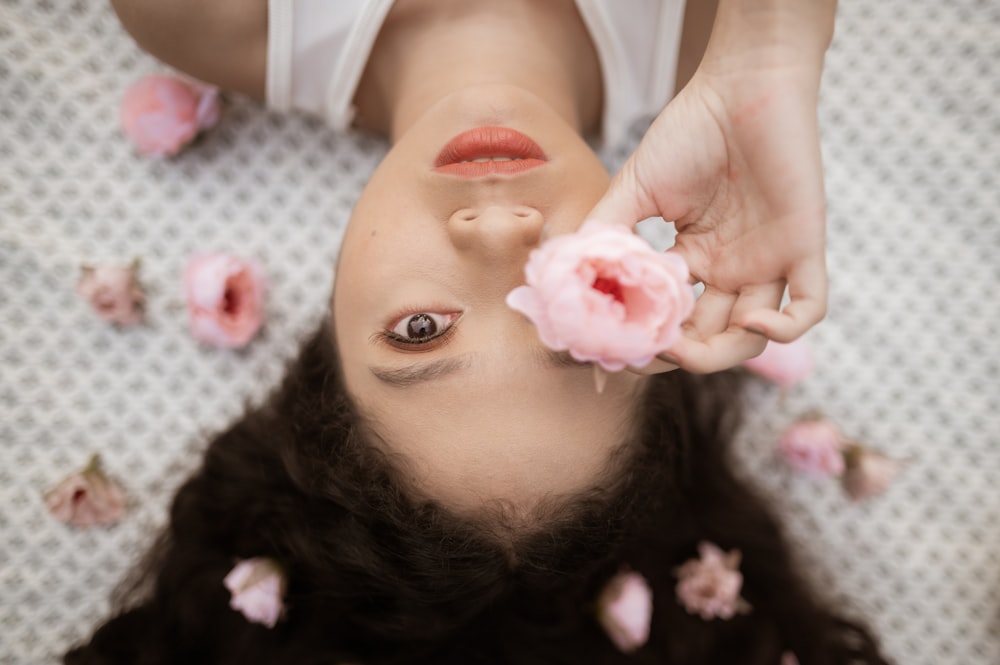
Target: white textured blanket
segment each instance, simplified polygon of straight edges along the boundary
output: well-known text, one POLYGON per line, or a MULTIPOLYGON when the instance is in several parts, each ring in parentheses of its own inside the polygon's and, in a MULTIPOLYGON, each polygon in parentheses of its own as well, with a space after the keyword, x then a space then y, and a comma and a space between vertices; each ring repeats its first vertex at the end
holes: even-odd
MULTIPOLYGON (((117 106, 127 84, 162 67, 136 49, 104 2, 94 0, 0 0, 0 664, 54 663, 69 644, 86 636, 107 610, 109 593, 164 519, 171 493, 196 463, 209 433, 237 416, 245 400, 259 398, 276 382, 299 340, 321 317, 330 291, 332 263, 354 197, 385 148, 381 142, 358 135, 337 136, 315 120, 271 114, 247 100, 229 97, 221 125, 176 159, 158 162, 137 156, 118 130, 117 106), (272 283, 264 334, 244 352, 211 351, 197 345, 187 333, 179 276, 190 253, 224 249, 260 260, 272 283), (124 484, 131 506, 125 520, 112 528, 80 531, 55 522, 44 509, 41 492, 98 451, 108 472, 124 484), (119 332, 101 323, 73 292, 80 262, 142 257, 141 277, 148 294, 148 326, 119 332)), ((994 0, 842 0, 820 108, 828 183, 831 298, 829 319, 807 335, 819 358, 816 373, 786 395, 762 383, 754 388, 739 456, 746 473, 774 497, 813 576, 832 597, 871 621, 898 665, 991 665, 1000 662, 1000 124, 1000 5, 994 0), (911 462, 887 495, 861 505, 849 504, 835 483, 795 476, 773 456, 774 438, 796 415, 816 407, 837 420, 849 435, 911 462)), ((612 168, 628 153, 622 148, 606 155, 612 168)))

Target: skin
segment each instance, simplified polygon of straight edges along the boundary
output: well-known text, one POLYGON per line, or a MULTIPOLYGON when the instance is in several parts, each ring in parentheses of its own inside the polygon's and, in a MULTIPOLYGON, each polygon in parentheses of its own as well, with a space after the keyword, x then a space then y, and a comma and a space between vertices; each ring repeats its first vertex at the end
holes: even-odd
MULTIPOLYGON (((705 289, 684 329, 684 340, 642 371, 664 371, 680 366, 695 372, 721 371, 759 353, 767 340, 792 341, 821 319, 826 311, 825 208, 816 109, 823 56, 832 34, 835 0, 726 0, 688 3, 677 76, 684 88, 659 116, 612 184, 578 137, 600 125, 600 68, 587 32, 571 0, 532 1, 398 0, 382 29, 355 98, 358 124, 389 136, 394 146, 360 199, 345 238, 333 306, 348 387, 370 417, 388 450, 399 454, 417 486, 462 508, 498 499, 524 509, 551 495, 576 491, 608 471, 608 456, 622 440, 640 378, 618 373, 600 398, 589 392, 589 378, 578 367, 539 367, 537 343, 529 326, 502 306, 502 295, 518 284, 520 267, 542 235, 569 232, 588 216, 630 225, 650 215, 675 220, 678 235, 675 247, 705 289), (544 167, 512 177, 454 182, 432 175, 428 167, 442 144, 461 130, 484 124, 513 126, 539 141, 551 159, 544 167), (455 334, 419 354, 370 342, 380 330, 394 327, 401 308, 438 308, 431 315, 458 318, 455 334), (388 389, 370 368, 399 369, 416 355, 426 358, 475 352, 473 366, 429 382, 388 389), (786 286, 790 302, 779 310, 786 286)), ((260 98, 264 92, 268 13, 263 0, 112 0, 125 28, 152 54, 197 78, 260 98)))
POLYGON ((597 123, 600 95, 598 62, 572 3, 524 3, 512 12, 455 4, 448 24, 442 24, 418 2, 389 17, 358 93, 359 111, 367 124, 388 133, 394 144, 359 198, 343 241, 333 296, 333 314, 346 385, 387 449, 400 455, 416 487, 456 508, 469 511, 498 500, 522 515, 546 498, 572 495, 600 482, 610 469, 609 459, 626 439, 635 396, 646 380, 630 373, 613 374, 602 394, 596 393, 591 367, 547 356, 530 323, 503 303, 507 293, 521 283, 529 252, 546 236, 574 231, 608 186, 609 176, 580 134, 597 123), (550 160, 543 166, 520 174, 464 179, 432 172, 433 160, 447 141, 464 130, 489 125, 509 126, 535 139, 550 160), (459 317, 446 338, 420 347, 398 347, 379 342, 378 334, 421 312, 459 317), (439 360, 462 360, 462 367, 446 375, 405 386, 392 385, 378 375, 439 360), (559 24, 562 44, 545 38, 559 24), (469 54, 456 64, 454 53, 469 54))

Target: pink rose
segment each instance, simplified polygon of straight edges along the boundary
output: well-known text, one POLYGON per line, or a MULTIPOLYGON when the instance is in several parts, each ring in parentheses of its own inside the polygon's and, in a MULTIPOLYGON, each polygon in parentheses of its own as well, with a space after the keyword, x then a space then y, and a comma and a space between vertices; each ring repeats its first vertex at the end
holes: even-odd
POLYGON ((598 620, 614 644, 624 653, 629 653, 643 646, 649 638, 652 610, 652 592, 644 577, 638 573, 626 571, 618 574, 607 583, 597 601, 598 620))
POLYGON ((228 348, 244 347, 258 331, 263 321, 266 284, 262 274, 255 264, 228 254, 197 255, 191 259, 184 273, 184 286, 189 313, 190 330, 195 339, 216 346, 228 348))
POLYGON ((799 665, 799 661, 793 652, 787 651, 782 654, 782 657, 780 665, 799 665))
POLYGON ((703 542, 698 545, 700 558, 687 561, 675 571, 679 579, 676 589, 677 599, 689 613, 700 615, 702 619, 708 620, 716 618, 729 619, 738 613, 744 613, 750 611, 750 606, 740 595, 743 579, 739 569, 741 554, 738 549, 726 553, 712 543, 703 542))
POLYGON ((136 276, 138 262, 134 262, 129 266, 82 266, 80 277, 76 286, 76 292, 86 300, 103 320, 118 326, 129 326, 141 323, 143 316, 144 296, 136 276))
POLYGON ((120 118, 124 132, 134 142, 140 153, 154 157, 173 156, 193 140, 198 133, 211 127, 217 122, 220 114, 219 92, 217 88, 184 80, 172 76, 152 75, 142 79, 128 88, 122 100, 120 118))
POLYGON ((100 470, 98 455, 94 454, 85 468, 66 477, 52 488, 44 493, 44 501, 49 512, 58 520, 71 525, 82 527, 113 524, 123 516, 125 508, 125 499, 121 489, 100 470))
POLYGON ((779 452, 789 464, 798 470, 817 476, 838 476, 844 472, 844 462, 843 453, 844 439, 838 427, 830 420, 820 417, 806 417, 792 424, 781 436, 778 443, 779 452))
POLYGON ((543 343, 555 351, 567 350, 577 361, 598 363, 606 371, 619 371, 627 365, 643 368, 657 355, 673 346, 681 337, 680 326, 694 308, 694 291, 688 283, 688 270, 682 258, 672 253, 659 253, 626 227, 589 220, 575 233, 553 237, 532 251, 525 270, 527 285, 518 287, 508 294, 506 302, 533 322, 543 343))
POLYGON ((744 368, 783 387, 790 387, 800 382, 811 373, 814 367, 814 361, 811 350, 804 340, 800 339, 784 345, 770 340, 761 354, 742 363, 744 368))
POLYGON ((262 556, 241 561, 224 577, 224 584, 231 593, 230 607, 243 614, 248 621, 272 628, 284 612, 283 599, 286 588, 286 580, 283 570, 277 562, 262 556))
POLYGON ((902 466, 902 462, 890 458, 876 451, 870 450, 858 444, 850 444, 847 449, 844 456, 846 464, 846 469, 841 478, 842 484, 848 496, 853 500, 858 501, 873 497, 883 493, 897 476, 902 466))

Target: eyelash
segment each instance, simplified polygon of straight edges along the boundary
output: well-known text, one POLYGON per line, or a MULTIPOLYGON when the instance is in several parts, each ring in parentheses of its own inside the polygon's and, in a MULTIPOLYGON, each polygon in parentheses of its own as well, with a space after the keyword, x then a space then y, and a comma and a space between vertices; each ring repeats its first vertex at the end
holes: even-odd
POLYGON ((395 333, 391 330, 403 320, 421 313, 436 313, 433 308, 407 308, 404 313, 395 315, 390 321, 389 326, 375 335, 375 339, 380 343, 398 350, 402 350, 411 352, 428 351, 438 347, 454 334, 457 329, 457 324, 461 318, 462 312, 447 314, 454 317, 443 331, 439 332, 432 337, 419 340, 410 340, 395 333))

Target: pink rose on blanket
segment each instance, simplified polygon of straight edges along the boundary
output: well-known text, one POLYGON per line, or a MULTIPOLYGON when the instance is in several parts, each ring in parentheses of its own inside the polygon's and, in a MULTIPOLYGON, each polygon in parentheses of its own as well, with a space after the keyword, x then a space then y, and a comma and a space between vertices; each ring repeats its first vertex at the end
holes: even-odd
POLYGON ((272 628, 284 612, 283 599, 287 584, 284 572, 276 561, 261 556, 241 561, 224 577, 224 584, 231 594, 230 604, 231 608, 242 613, 248 621, 272 628))
POLYGON ((658 354, 672 347, 681 337, 680 326, 694 308, 694 292, 688 281, 688 269, 682 258, 670 253, 659 253, 626 227, 589 220, 575 233, 556 236, 532 251, 525 269, 527 285, 518 287, 508 294, 506 301, 510 307, 522 313, 535 324, 542 342, 552 350, 567 351, 579 362, 595 362, 606 371, 618 371, 629 365, 639 368, 646 365, 658 354))
POLYGON ((122 327, 135 325, 142 322, 143 316, 144 295, 141 289, 136 276, 138 265, 137 261, 128 266, 82 266, 79 280, 76 286, 76 292, 87 301, 99 316, 109 323, 122 327))
POLYGON ((903 462, 891 458, 879 452, 868 449, 859 444, 851 443, 845 449, 844 456, 846 469, 841 477, 843 487, 849 497, 856 502, 879 495, 886 491, 903 466, 903 462))
POLYGON ((843 454, 844 440, 840 430, 835 423, 825 418, 810 416, 799 420, 786 429, 779 439, 778 449, 783 458, 795 469, 816 476, 838 476, 843 473, 845 467, 843 454))
POLYGON ((58 520, 71 525, 83 527, 116 523, 123 515, 125 510, 125 498, 120 488, 104 474, 100 468, 98 455, 94 454, 84 469, 69 475, 52 488, 45 492, 43 497, 48 511, 58 520))
POLYGON ((211 128, 218 120, 221 108, 218 88, 163 75, 149 75, 127 88, 120 109, 120 120, 125 134, 133 141, 140 153, 154 157, 173 156, 193 140, 199 132, 211 128))
POLYGON ((652 603, 652 592, 644 577, 638 573, 627 571, 618 574, 607 583, 597 601, 597 618, 614 644, 624 653, 629 653, 641 647, 648 641, 653 608, 652 603))
POLYGON ((810 374, 814 367, 814 361, 811 350, 804 340, 800 339, 784 345, 770 340, 761 354, 742 363, 744 368, 772 382, 784 387, 790 387, 800 382, 810 374))
POLYGON ((751 607, 740 595, 744 578, 739 571, 741 556, 740 550, 725 552, 712 543, 702 542, 698 547, 700 558, 688 560, 675 571, 679 580, 676 589, 677 599, 689 613, 699 615, 702 619, 709 620, 716 618, 729 619, 739 613, 747 613, 751 607))
POLYGON ((263 322, 266 284, 260 269, 253 263, 232 255, 219 253, 192 257, 184 273, 184 285, 191 333, 195 339, 216 346, 227 348, 237 348, 245 346, 258 331, 263 322))

